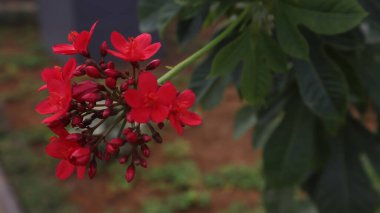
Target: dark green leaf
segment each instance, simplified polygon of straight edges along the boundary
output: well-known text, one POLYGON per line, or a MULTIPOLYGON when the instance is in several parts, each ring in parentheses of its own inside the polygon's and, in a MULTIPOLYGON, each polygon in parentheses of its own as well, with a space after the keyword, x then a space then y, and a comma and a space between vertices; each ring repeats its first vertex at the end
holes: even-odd
POLYGON ((268 187, 264 190, 263 197, 264 195, 265 205, 266 211, 269 213, 294 213, 296 208, 296 202, 294 196, 294 189, 292 188, 268 188, 268 187))
POLYGON ((339 123, 343 118, 346 111, 348 99, 348 89, 346 80, 341 70, 326 57, 325 53, 321 51, 320 43, 314 39, 310 39, 310 44, 312 44, 311 55, 312 62, 301 60, 294 60, 294 67, 299 88, 302 97, 307 106, 316 114, 327 121, 333 121, 339 123))
POLYGON ((256 111, 253 107, 249 106, 243 106, 237 113, 237 114, 235 118, 234 133, 234 137, 237 138, 241 137, 244 133, 253 127, 256 123, 257 122, 256 111))
MULTIPOLYGON (((327 213, 335 213, 340 212, 351 213, 355 213, 359 212, 364 213, 373 213, 378 204, 379 198, 371 184, 359 158, 360 157, 358 148, 352 140, 351 131, 346 129, 346 131, 342 131, 338 136, 329 139, 328 143, 330 146, 330 156, 322 172, 317 179, 314 191, 312 192, 311 196, 317 205, 320 212, 327 213)), ((363 141, 358 141, 356 142, 360 143, 363 141)))
POLYGON ((275 40, 274 38, 262 32, 258 38, 257 45, 256 49, 257 48, 256 52, 264 57, 270 69, 276 72, 283 72, 287 70, 287 59, 284 53, 279 45, 275 40))
POLYGON ((306 1, 288 0, 279 0, 278 5, 286 15, 289 21, 295 25, 303 25, 317 33, 330 35, 344 32, 358 25, 367 15, 363 8, 360 6, 356 0, 310 0, 306 1))
POLYGON ((140 31, 145 32, 151 32, 157 30, 162 31, 170 20, 180 11, 181 7, 173 0, 139 0, 138 11, 140 21, 139 25, 140 27, 140 31))
POLYGON ((277 37, 281 46, 284 51, 285 52, 289 55, 296 58, 307 59, 308 57, 309 50, 308 45, 305 39, 302 35, 297 28, 297 26, 292 24, 283 13, 283 12, 276 8, 275 11, 275 17, 277 37))
POLYGON ((198 34, 201 29, 203 23, 204 17, 204 15, 202 13, 188 19, 183 20, 179 20, 177 24, 177 30, 176 32, 179 43, 183 44, 189 41, 195 36, 198 34))
POLYGON ((248 46, 253 38, 250 35, 249 29, 241 34, 231 42, 221 49, 216 55, 213 61, 210 76, 220 76, 225 75, 232 72, 237 66, 239 62, 241 62, 248 53, 248 49, 247 44, 248 46))
POLYGON ((315 117, 303 104, 297 97, 293 97, 287 104, 284 119, 268 140, 264 148, 264 171, 268 184, 275 187, 290 186, 301 183, 304 180, 311 170, 314 157, 315 123, 315 117))

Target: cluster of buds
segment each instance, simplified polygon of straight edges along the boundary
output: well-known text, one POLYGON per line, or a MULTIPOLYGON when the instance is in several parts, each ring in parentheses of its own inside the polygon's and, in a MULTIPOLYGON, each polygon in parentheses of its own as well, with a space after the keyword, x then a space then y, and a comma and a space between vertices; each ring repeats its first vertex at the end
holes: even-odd
POLYGON ((160 43, 152 43, 151 34, 144 33, 134 38, 126 38, 116 31, 112 32, 110 40, 115 50, 109 49, 106 41, 100 45, 100 60, 95 60, 90 54, 88 47, 92 35, 97 23, 94 23, 90 31, 72 32, 67 36, 70 43, 53 45, 53 52, 57 54, 73 55, 78 54, 84 56, 84 63, 79 65, 73 57, 62 67, 45 68, 40 75, 45 83, 38 91, 47 90, 49 94, 47 98, 39 103, 35 108, 38 113, 50 116, 41 121, 55 133, 46 147, 47 154, 61 160, 56 168, 56 176, 60 179, 67 179, 76 171, 78 179, 82 179, 87 174, 91 180, 96 174, 97 168, 97 160, 108 161, 116 159, 122 164, 127 164, 125 177, 128 182, 133 181, 136 171, 136 166, 147 167, 147 159, 150 155, 149 142, 162 143, 163 139, 158 131, 164 127, 164 123, 167 119, 178 133, 182 134, 184 126, 197 126, 203 121, 196 113, 189 111, 195 101, 195 95, 191 90, 177 91, 176 87, 169 82, 159 85, 156 77, 151 72, 160 65, 160 60, 157 59, 147 62, 161 47, 160 43), (113 62, 105 59, 109 54, 119 58, 131 65, 128 70, 118 70, 113 62))

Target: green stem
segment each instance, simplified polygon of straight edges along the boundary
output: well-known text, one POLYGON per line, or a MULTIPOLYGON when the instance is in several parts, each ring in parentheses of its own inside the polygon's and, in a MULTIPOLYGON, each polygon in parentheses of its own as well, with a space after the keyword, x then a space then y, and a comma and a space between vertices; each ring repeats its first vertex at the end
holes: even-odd
POLYGON ((197 60, 202 56, 213 48, 232 32, 240 23, 245 17, 247 13, 251 10, 251 6, 247 4, 247 6, 244 10, 235 21, 234 21, 220 34, 212 40, 209 43, 187 58, 179 63, 166 73, 158 79, 158 84, 162 84, 167 81, 174 77, 179 73, 183 71, 184 69, 197 60))

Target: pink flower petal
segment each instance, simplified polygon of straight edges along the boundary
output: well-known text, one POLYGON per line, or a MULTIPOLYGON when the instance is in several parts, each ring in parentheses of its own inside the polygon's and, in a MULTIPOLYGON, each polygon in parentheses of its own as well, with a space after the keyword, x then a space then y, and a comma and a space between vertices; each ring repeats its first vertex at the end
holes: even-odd
POLYGON ((77 179, 83 180, 82 179, 84 178, 86 170, 86 166, 77 166, 76 168, 77 172, 76 170, 77 174, 77 179))
POLYGON ((162 43, 158 42, 156 43, 155 43, 151 45, 150 45, 144 49, 144 56, 141 60, 143 61, 148 59, 152 57, 153 55, 157 53, 161 46, 161 44, 162 43))
POLYGON ((132 109, 130 112, 130 115, 133 120, 139 123, 147 123, 149 120, 151 112, 149 109, 133 108, 132 109))
POLYGON ((135 108, 137 108, 142 107, 143 103, 143 95, 138 91, 134 89, 129 89, 125 92, 124 97, 124 98, 127 104, 132 107, 135 108))
POLYGON ((143 33, 139 35, 133 40, 135 41, 133 41, 136 46, 136 48, 140 49, 144 49, 149 45, 151 44, 152 40, 152 38, 150 34, 146 33, 143 33))
POLYGON ((77 64, 75 59, 73 58, 71 58, 65 65, 63 68, 63 72, 62 74, 64 79, 66 80, 70 80, 72 78, 74 70, 75 70, 76 66, 76 64, 77 64))
MULTIPOLYGON (((125 38, 123 35, 116 31, 113 31, 111 34, 111 42, 115 49, 118 51, 122 53, 125 53, 129 51, 130 44, 129 43, 125 38)), ((119 56, 114 55, 117 57, 119 56)))
POLYGON ((70 163, 69 161, 65 160, 61 160, 59 164, 57 165, 56 170, 56 175, 59 179, 64 180, 70 177, 74 171, 75 170, 75 166, 70 163))
POLYGON ((112 55, 118 58, 122 59, 126 61, 130 61, 130 58, 128 56, 121 53, 117 52, 113 50, 109 50, 108 48, 107 52, 112 55))
POLYGON ((152 110, 151 114, 151 118, 154 122, 158 123, 162 122, 167 118, 169 111, 168 107, 163 105, 158 105, 152 110))
POLYGON ((159 100, 159 102, 165 104, 163 105, 168 105, 172 103, 176 97, 177 93, 177 91, 174 85, 169 82, 167 82, 158 89, 157 96, 159 100))
POLYGON ((191 107, 194 103, 196 99, 196 97, 194 93, 190 90, 189 89, 185 90, 181 93, 178 96, 176 100, 177 105, 181 108, 187 109, 191 107))
POLYGON ((201 124, 202 122, 202 118, 198 115, 195 113, 187 111, 183 111, 185 112, 181 112, 181 114, 179 116, 180 121, 184 124, 190 126, 196 126, 201 124))
POLYGON ((138 79, 138 89, 144 94, 152 93, 157 91, 158 84, 157 86, 157 80, 155 76, 152 73, 148 72, 141 72, 138 79))
POLYGON ((36 107, 36 111, 40 114, 50 114, 55 112, 59 109, 58 108, 56 105, 52 105, 48 100, 44 100, 40 102, 36 107))
POLYGON ((71 44, 57 44, 52 47, 53 52, 56 54, 63 54, 67 55, 76 54, 78 53, 78 49, 77 51, 76 48, 71 44))
POLYGON ((173 128, 175 128, 178 134, 182 135, 183 131, 183 128, 180 122, 176 117, 175 115, 171 114, 170 116, 169 114, 169 118, 170 124, 171 124, 173 128))

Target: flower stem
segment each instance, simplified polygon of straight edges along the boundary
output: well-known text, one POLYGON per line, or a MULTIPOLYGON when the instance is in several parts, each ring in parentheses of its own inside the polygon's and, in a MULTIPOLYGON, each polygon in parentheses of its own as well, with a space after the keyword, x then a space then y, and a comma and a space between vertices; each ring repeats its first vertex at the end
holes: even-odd
POLYGON ((187 67, 197 60, 202 56, 213 48, 232 32, 240 23, 245 17, 247 13, 251 10, 251 6, 247 5, 243 12, 239 15, 237 19, 230 24, 225 30, 212 40, 209 43, 187 58, 179 63, 166 73, 158 79, 158 84, 162 84, 174 77, 179 73, 181 72, 187 67))

